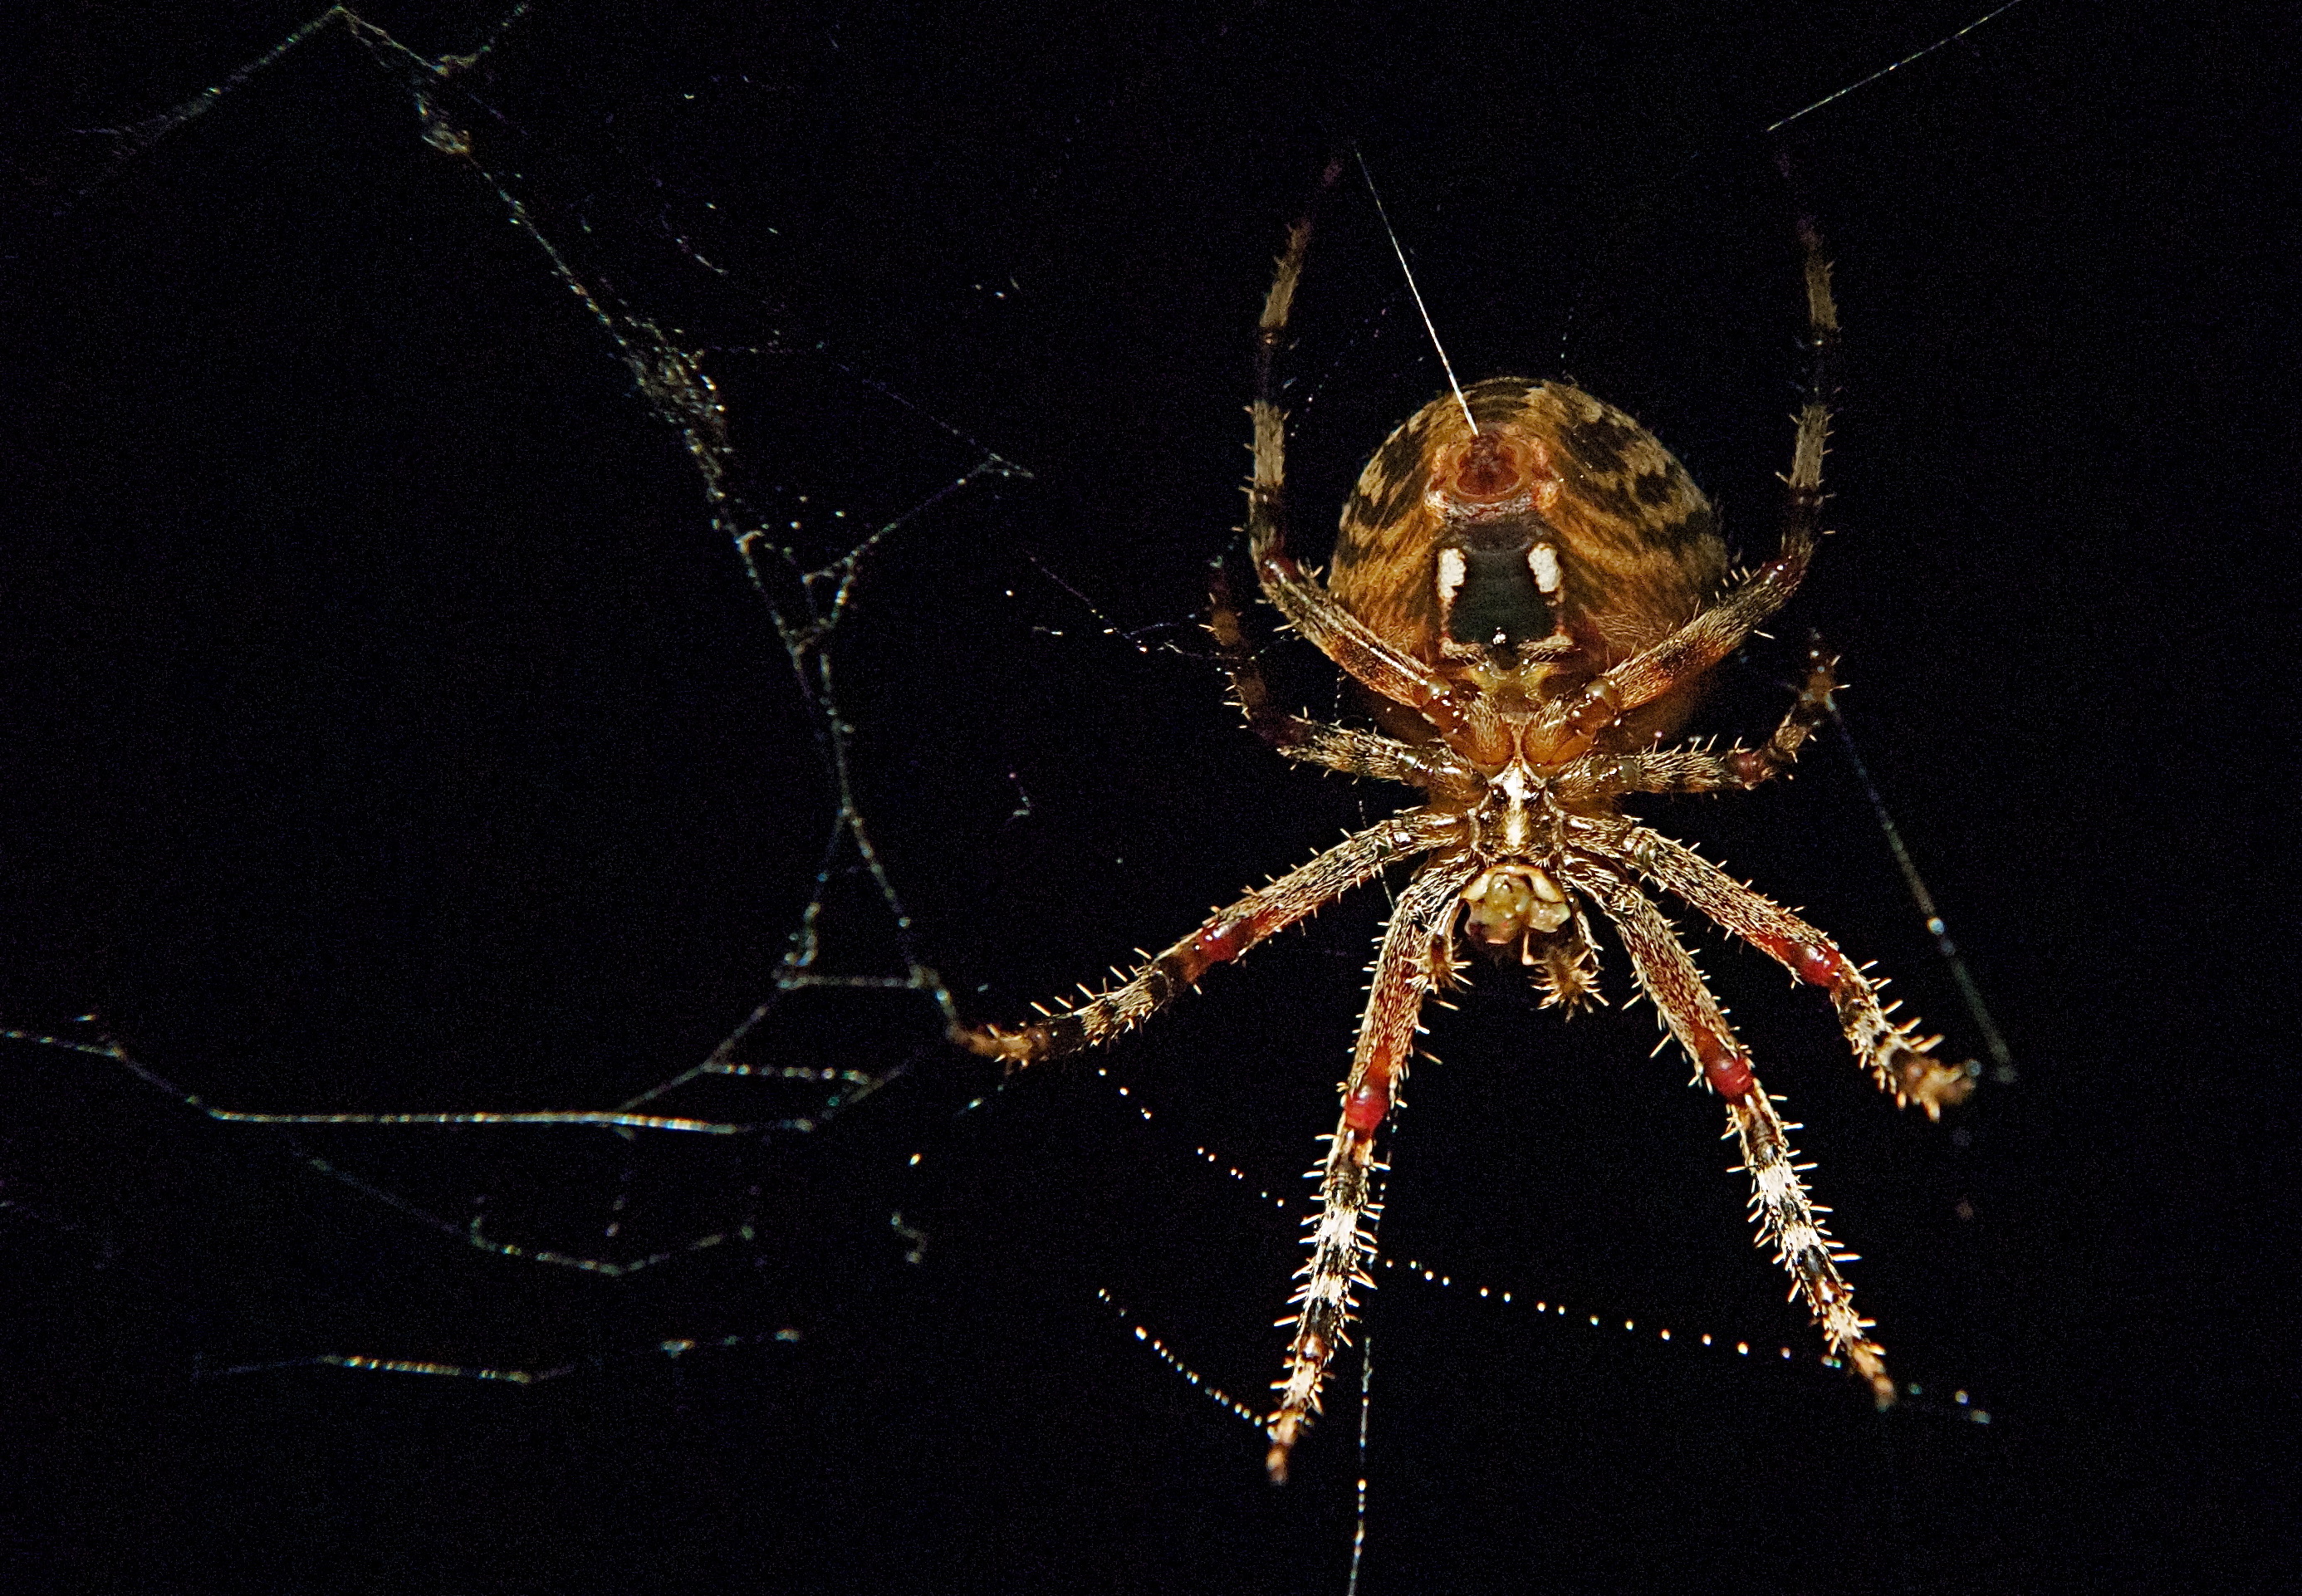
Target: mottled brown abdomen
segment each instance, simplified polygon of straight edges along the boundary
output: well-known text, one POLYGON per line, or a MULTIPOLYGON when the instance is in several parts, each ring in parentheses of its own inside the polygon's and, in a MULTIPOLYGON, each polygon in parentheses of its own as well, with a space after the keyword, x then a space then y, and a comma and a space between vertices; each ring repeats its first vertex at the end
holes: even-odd
MULTIPOLYGON (((1546 568, 1545 618, 1555 629, 1544 676, 1560 691, 1578 685, 1667 636, 1716 595, 1726 575, 1726 553, 1708 500, 1663 445, 1625 413, 1567 384, 1507 377, 1484 381, 1465 391, 1488 458, 1502 453, 1527 477, 1525 522, 1556 557, 1555 576, 1546 568)), ((1486 479, 1472 480, 1472 431, 1452 394, 1429 403, 1399 428, 1373 456, 1344 508, 1328 585, 1347 608, 1394 646, 1460 680, 1466 673, 1459 626, 1449 636, 1440 567, 1441 549, 1466 540, 1464 505, 1474 515, 1486 479)), ((1634 712, 1609 740, 1632 748, 1676 729, 1693 703, 1693 692, 1676 693, 1634 712)))

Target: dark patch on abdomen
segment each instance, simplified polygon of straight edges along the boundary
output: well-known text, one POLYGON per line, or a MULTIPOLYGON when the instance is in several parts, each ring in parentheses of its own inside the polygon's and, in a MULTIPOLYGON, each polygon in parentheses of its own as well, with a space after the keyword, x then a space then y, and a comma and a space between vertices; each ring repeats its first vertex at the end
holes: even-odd
POLYGON ((1449 634, 1456 643, 1485 645, 1493 643, 1499 634, 1510 645, 1547 637, 1553 628, 1550 608, 1538 588, 1528 563, 1526 548, 1524 544, 1501 548, 1461 548, 1466 565, 1464 579, 1453 596, 1449 616, 1449 634))

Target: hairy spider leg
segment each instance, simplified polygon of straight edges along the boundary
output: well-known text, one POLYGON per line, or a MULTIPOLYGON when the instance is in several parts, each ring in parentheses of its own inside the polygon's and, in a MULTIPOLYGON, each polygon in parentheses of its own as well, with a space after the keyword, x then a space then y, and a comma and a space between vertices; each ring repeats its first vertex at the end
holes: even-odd
POLYGON ((1563 804, 1581 806, 1632 794, 1679 794, 1752 789, 1787 772, 1812 731, 1830 712, 1836 660, 1825 653, 1818 642, 1809 648, 1807 676, 1799 694, 1767 742, 1753 749, 1737 744, 1720 754, 1700 747, 1661 749, 1607 759, 1592 755, 1562 774, 1556 789, 1563 804))
POLYGON ((1463 720, 1448 683, 1424 664, 1393 648, 1301 569, 1288 550, 1284 497, 1285 414, 1276 403, 1273 374, 1312 231, 1312 214, 1341 171, 1340 160, 1327 167, 1311 208, 1291 227, 1258 323, 1253 424, 1253 472, 1247 485, 1248 547, 1262 592, 1294 628, 1341 669, 1377 693, 1416 709, 1443 733, 1459 729, 1463 720))
POLYGON ((1250 729, 1282 756, 1357 777, 1390 781, 1420 788, 1466 807, 1475 802, 1485 784, 1468 762, 1443 743, 1420 747, 1376 734, 1334 726, 1277 710, 1246 629, 1234 581, 1231 555, 1213 561, 1210 576, 1211 611, 1208 629, 1216 643, 1218 658, 1250 729))
POLYGON ((1660 911, 1631 882, 1605 869, 1587 865, 1573 871, 1574 885, 1594 895, 1621 936, 1640 984, 1699 1071, 1699 1077, 1727 1102, 1728 1135, 1736 1139, 1753 1189, 1752 1202, 1761 1246, 1772 1242, 1777 1259, 1794 1277, 1793 1297, 1803 1296, 1830 1348, 1867 1381, 1880 1408, 1892 1405, 1895 1392, 1880 1347, 1868 1334, 1874 1322, 1860 1317, 1838 1264, 1850 1256, 1837 1251, 1821 1216, 1829 1211, 1814 1204, 1803 1186, 1785 1126, 1693 962, 1660 911))
POLYGON ((1338 1121, 1322 1166, 1311 1172, 1320 1179, 1319 1212, 1304 1222, 1310 1231, 1310 1258, 1296 1276, 1302 1281, 1291 1300, 1297 1313, 1277 1323, 1294 1329, 1270 1427, 1266 1466, 1274 1483, 1284 1483, 1290 1450, 1320 1406, 1324 1378, 1336 1348, 1347 1344, 1356 1285, 1373 1285, 1374 1224, 1380 1213, 1372 1193, 1376 1133, 1399 1101, 1399 1088, 1406 1078, 1424 998, 1452 968, 1449 944, 1459 895, 1481 866, 1476 854, 1462 850, 1427 861, 1400 895, 1380 945, 1338 1121))
POLYGON ((1830 997, 1858 1063, 1903 1107, 1915 1100, 1932 1121, 1971 1094, 1975 1080, 1964 1067, 1945 1063, 1930 1056, 1941 1037, 1919 1037, 1916 1020, 1895 1021, 1879 998, 1878 988, 1824 933, 1676 841, 1640 827, 1622 841, 1604 843, 1593 850, 1658 884, 1736 937, 1776 959, 1803 983, 1822 987, 1830 997))
POLYGON ((1653 701, 1719 664, 1798 590, 1816 546, 1822 503, 1822 466, 1829 429, 1829 400, 1840 330, 1827 262, 1812 221, 1802 216, 1799 224, 1803 254, 1811 362, 1804 399, 1796 419, 1792 470, 1784 477, 1787 491, 1782 544, 1776 557, 1676 631, 1550 707, 1539 723, 1541 736, 1566 752, 1580 752, 1623 714, 1653 701))
POLYGON ((1012 1070, 1086 1050, 1130 1031, 1197 983, 1210 968, 1233 960, 1399 861, 1451 840, 1461 827, 1455 817, 1409 811, 1371 827, 1211 915, 1197 930, 1149 959, 1115 986, 1075 1007, 1013 1030, 994 1025, 955 1028, 951 1039, 978 1054, 1000 1060, 1012 1070))

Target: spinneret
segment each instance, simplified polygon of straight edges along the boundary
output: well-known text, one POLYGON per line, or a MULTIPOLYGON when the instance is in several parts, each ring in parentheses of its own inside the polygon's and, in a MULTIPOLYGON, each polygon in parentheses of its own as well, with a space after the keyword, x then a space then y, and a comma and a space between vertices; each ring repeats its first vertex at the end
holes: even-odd
POLYGON ((1286 758, 1419 789, 1424 800, 1234 903, 1106 992, 1021 1029, 962 1029, 959 1041, 1015 1069, 1102 1043, 1140 1022, 1200 978, 1399 861, 1421 858, 1382 934, 1335 1128, 1316 1168, 1320 1203, 1285 1326, 1292 1330, 1269 1428, 1268 1468, 1277 1481, 1312 1417, 1374 1259, 1376 1138, 1400 1098, 1425 997, 1459 979, 1458 947, 1521 966, 1550 1004, 1596 1002, 1598 965, 1586 905, 1616 928, 1637 982, 1710 1090, 1719 1096, 1751 1182, 1752 1215, 1836 1353, 1886 1406, 1895 1390, 1790 1147, 1785 1125, 1690 954, 1641 884, 1655 885, 1827 994, 1857 1059, 1884 1090, 1936 1117, 1971 1092, 1971 1074, 1930 1057, 1935 1044, 1880 1004, 1878 987, 1821 932, 1679 844, 1619 812, 1625 796, 1752 788, 1785 773, 1830 705, 1836 662, 1814 646, 1797 699, 1759 747, 1665 747, 1694 707, 1705 676, 1796 592, 1818 540, 1831 362, 1839 334, 1828 271, 1812 226, 1802 224, 1811 371, 1796 425, 1781 550, 1751 574, 1731 583, 1712 511, 1680 464, 1630 416, 1565 383, 1499 376, 1432 401, 1378 448, 1345 505, 1333 563, 1320 583, 1287 551, 1284 490, 1285 424, 1273 374, 1313 230, 1307 218, 1292 227, 1258 324, 1246 559, 1216 562, 1210 630, 1248 725, 1286 758), (1264 600, 1358 686, 1382 734, 1332 726, 1277 710, 1244 630, 1239 597, 1249 567, 1264 600))

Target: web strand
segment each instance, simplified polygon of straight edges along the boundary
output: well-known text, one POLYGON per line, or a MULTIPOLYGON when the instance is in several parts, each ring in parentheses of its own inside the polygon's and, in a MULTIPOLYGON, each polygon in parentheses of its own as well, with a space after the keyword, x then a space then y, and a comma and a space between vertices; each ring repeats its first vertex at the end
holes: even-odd
POLYGON ((1810 114, 1853 94, 1969 35, 2021 3, 2021 0, 2004 0, 2004 3, 1957 30, 1828 95, 1768 126, 1763 131, 1770 135, 1810 114))
MULTIPOLYGON (((490 127, 490 112, 458 113, 459 85, 531 9, 521 0, 469 51, 427 58, 348 6, 330 6, 186 102, 113 133, 114 150, 103 169, 57 207, 62 213, 110 186, 130 164, 337 26, 408 94, 421 145, 463 165, 599 328, 648 410, 678 436, 697 477, 709 522, 728 540, 784 650, 820 758, 829 814, 808 894, 773 968, 769 991, 703 1059, 607 1108, 291 1112, 218 1105, 143 1063, 87 1014, 88 1036, 24 1027, 0 1028, 0 1037, 105 1061, 189 1111, 213 1121, 284 1130, 603 1130, 626 1138, 654 1133, 752 1139, 810 1134, 910 1071, 911 1057, 868 1068, 760 1063, 744 1054, 795 995, 822 993, 926 1003, 940 1034, 957 1020, 951 992, 918 947, 911 915, 867 820, 853 760, 853 727, 841 707, 836 642, 875 558, 956 497, 1031 473, 875 378, 826 356, 826 364, 976 454, 971 462, 823 563, 811 563, 744 500, 727 409, 702 349, 650 315, 630 309, 605 278, 581 265, 518 176, 491 164, 472 127, 490 127), (892 932, 898 969, 837 968, 826 955, 825 922, 835 886, 860 876, 892 932), (710 1079, 770 1084, 807 1099, 796 1113, 714 1118, 650 1110, 685 1088, 710 1079)), ((497 1257, 620 1279, 755 1236, 750 1220, 720 1223, 638 1254, 611 1257, 489 1234, 477 1217, 460 1224, 378 1181, 290 1140, 298 1162, 419 1225, 497 1257)), ((361 1354, 321 1355, 301 1361, 339 1367, 458 1374, 524 1382, 490 1366, 361 1354)))
POLYGON ((1450 388, 1474 435, 1480 431, 1427 309, 1398 235, 1390 220, 1362 151, 1354 144, 1353 152, 1415 302, 1447 377, 1450 388))

